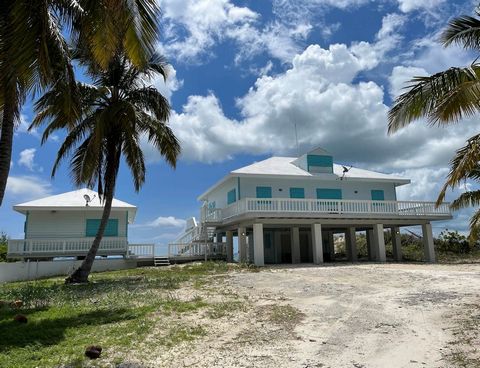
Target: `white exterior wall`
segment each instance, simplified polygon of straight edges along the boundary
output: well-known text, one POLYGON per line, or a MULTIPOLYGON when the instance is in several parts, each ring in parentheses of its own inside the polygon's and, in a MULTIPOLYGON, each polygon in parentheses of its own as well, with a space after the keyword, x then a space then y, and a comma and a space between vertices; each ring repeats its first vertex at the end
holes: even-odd
MULTIPOLYGON (((86 236, 86 219, 100 219, 102 215, 102 211, 87 209, 84 211, 30 211, 27 217, 26 232, 26 238, 81 238, 86 236)), ((118 237, 126 237, 128 230, 126 229, 127 223, 127 211, 112 211, 109 219, 118 219, 118 237)))
MULTIPOLYGON (((342 189, 342 199, 351 200, 371 200, 371 190, 384 190, 385 200, 396 200, 396 193, 394 183, 376 182, 372 182, 341 180, 321 181, 312 179, 287 179, 265 178, 252 178, 240 177, 241 198, 256 198, 256 186, 266 186, 272 188, 272 197, 277 198, 290 198, 290 187, 304 188, 305 192, 305 198, 317 198, 316 189, 321 188, 342 189)), ((226 202, 226 190, 225 195, 225 204, 226 202)), ((217 193, 218 189, 213 192, 217 193)))
POLYGON ((215 202, 215 208, 223 208, 227 207, 227 194, 231 189, 236 189, 236 193, 237 201, 239 196, 238 187, 237 188, 238 182, 237 178, 231 178, 222 184, 214 190, 208 195, 208 203, 215 202))
MULTIPOLYGON (((82 261, 64 260, 60 260, 58 261, 24 262, 4 263, 0 263, 0 283, 40 279, 42 278, 56 276, 64 276, 68 275, 81 265, 82 261)), ((137 265, 136 261, 121 259, 96 259, 93 264, 92 272, 99 272, 135 268, 137 265)))

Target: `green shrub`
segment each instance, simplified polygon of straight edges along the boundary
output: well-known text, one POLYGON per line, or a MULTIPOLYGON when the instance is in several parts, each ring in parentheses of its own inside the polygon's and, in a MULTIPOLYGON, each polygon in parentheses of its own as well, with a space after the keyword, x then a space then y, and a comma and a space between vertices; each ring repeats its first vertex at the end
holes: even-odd
POLYGON ((8 239, 6 234, 2 232, 1 234, 0 232, 0 262, 7 262, 7 249, 8 239))
POLYGON ((470 253, 473 248, 470 244, 466 236, 462 235, 457 231, 450 231, 447 229, 442 231, 437 239, 435 239, 435 246, 437 251, 444 252, 450 252, 458 254, 463 254, 470 253))

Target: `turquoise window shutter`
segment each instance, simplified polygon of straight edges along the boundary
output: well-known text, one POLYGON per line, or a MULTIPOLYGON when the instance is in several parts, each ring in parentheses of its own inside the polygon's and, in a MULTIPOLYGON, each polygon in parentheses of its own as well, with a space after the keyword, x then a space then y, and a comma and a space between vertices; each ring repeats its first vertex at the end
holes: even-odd
POLYGON ((371 196, 372 200, 376 200, 383 201, 384 199, 384 191, 382 190, 371 190, 371 196))
POLYGON ((334 199, 338 200, 342 199, 342 191, 341 189, 321 188, 317 188, 316 193, 317 191, 317 199, 334 199))
MULTIPOLYGON (((95 237, 98 231, 101 219, 87 219, 86 222, 86 237, 95 237)), ((118 235, 118 219, 109 219, 106 226, 104 233, 105 238, 106 237, 117 237, 118 235)))
POLYGON ((290 198, 305 198, 304 188, 290 188, 290 198))
POLYGON ((321 173, 319 172, 333 173, 333 157, 331 156, 317 155, 307 155, 307 169, 310 173, 312 171, 321 173))
POLYGON ((266 187, 260 186, 262 187, 256 187, 256 197, 259 198, 272 198, 272 191, 271 187, 266 187))
POLYGON ((235 202, 236 202, 236 189, 231 189, 227 194, 227 204, 231 204, 235 202))

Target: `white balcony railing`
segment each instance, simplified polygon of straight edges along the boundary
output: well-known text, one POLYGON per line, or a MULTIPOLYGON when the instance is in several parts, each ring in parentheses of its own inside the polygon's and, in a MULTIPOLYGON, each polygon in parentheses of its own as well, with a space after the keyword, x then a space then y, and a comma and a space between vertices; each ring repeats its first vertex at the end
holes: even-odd
MULTIPOLYGON (((79 238, 45 239, 12 239, 8 240, 8 257, 40 256, 45 257, 52 257, 71 256, 86 255, 92 244, 94 237, 90 238, 79 238)), ((97 255, 123 255, 127 253, 128 242, 126 238, 122 237, 106 237, 102 239, 97 255)))
POLYGON ((334 200, 312 199, 295 199, 273 198, 266 199, 250 198, 245 198, 234 203, 221 210, 221 219, 224 220, 240 215, 248 213, 254 213, 289 214, 293 215, 297 214, 328 215, 342 215, 346 217, 352 216, 374 217, 378 216, 395 218, 410 217, 443 217, 447 218, 451 216, 451 211, 448 203, 443 203, 436 208, 435 202, 405 201, 382 201, 360 200, 334 200))

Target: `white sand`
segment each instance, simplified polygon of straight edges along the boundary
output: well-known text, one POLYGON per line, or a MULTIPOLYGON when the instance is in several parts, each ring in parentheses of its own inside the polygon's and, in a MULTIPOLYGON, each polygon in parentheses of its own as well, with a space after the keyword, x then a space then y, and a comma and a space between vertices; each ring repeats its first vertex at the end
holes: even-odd
MULTIPOLYGON (((238 312, 227 318, 222 318, 208 324, 209 334, 190 345, 176 347, 156 357, 154 366, 190 367, 303 367, 352 367, 356 368, 413 367, 451 367, 444 355, 451 353, 453 339, 452 328, 458 328, 458 321, 452 317, 460 314, 465 305, 478 302, 480 298, 480 265, 457 265, 364 264, 360 265, 340 265, 321 267, 279 267, 267 268, 258 273, 236 272, 229 275, 226 280, 220 280, 212 286, 219 287, 218 293, 237 293, 242 297, 247 296, 251 307, 247 312, 238 312), (302 321, 294 325, 273 323, 263 317, 262 308, 273 305, 291 305, 305 314, 302 321)), ((219 298, 214 291, 210 297, 219 298)))

